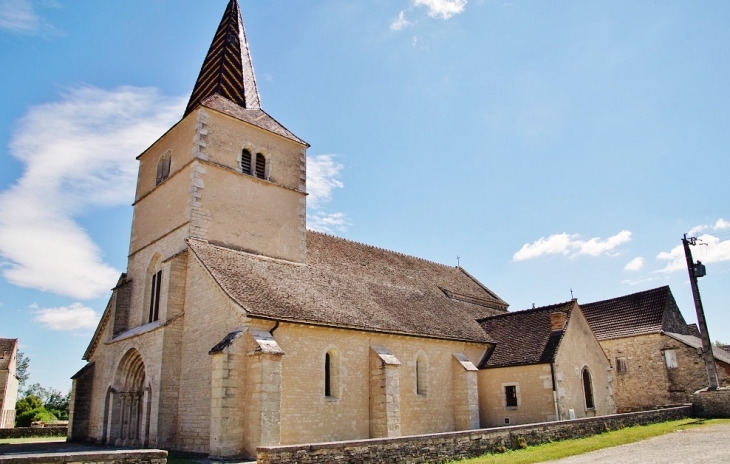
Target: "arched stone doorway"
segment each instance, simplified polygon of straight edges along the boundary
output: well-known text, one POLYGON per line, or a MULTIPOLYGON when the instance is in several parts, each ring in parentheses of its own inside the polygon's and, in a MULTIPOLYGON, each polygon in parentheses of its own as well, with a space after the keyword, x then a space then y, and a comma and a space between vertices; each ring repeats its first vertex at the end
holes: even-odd
POLYGON ((105 425, 104 442, 118 446, 148 446, 149 429, 150 390, 145 371, 144 363, 140 354, 136 349, 130 349, 121 360, 116 370, 114 381, 107 393, 105 412, 105 425))

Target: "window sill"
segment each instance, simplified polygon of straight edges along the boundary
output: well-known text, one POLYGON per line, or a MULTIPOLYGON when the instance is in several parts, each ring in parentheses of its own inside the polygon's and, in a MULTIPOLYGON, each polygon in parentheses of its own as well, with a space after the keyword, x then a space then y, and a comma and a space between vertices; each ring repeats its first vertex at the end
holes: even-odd
POLYGON ((324 397, 326 402, 337 402, 339 401, 339 397, 330 396, 326 396, 324 397))

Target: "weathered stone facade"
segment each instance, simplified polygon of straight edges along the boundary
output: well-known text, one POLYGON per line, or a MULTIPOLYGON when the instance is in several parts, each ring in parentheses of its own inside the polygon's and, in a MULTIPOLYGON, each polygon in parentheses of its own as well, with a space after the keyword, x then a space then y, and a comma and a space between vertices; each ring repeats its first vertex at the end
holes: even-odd
MULTIPOLYGON (((703 358, 698 354, 697 350, 665 334, 658 333, 606 340, 601 343, 614 368, 615 396, 618 412, 638 411, 664 405, 691 403, 694 392, 707 387, 707 377, 703 358), (667 368, 666 351, 672 350, 676 359, 676 367, 667 368), (616 368, 619 362, 624 363, 620 371, 616 368)), ((727 385, 730 380, 730 374, 724 363, 718 362, 718 372, 722 385, 727 385)))

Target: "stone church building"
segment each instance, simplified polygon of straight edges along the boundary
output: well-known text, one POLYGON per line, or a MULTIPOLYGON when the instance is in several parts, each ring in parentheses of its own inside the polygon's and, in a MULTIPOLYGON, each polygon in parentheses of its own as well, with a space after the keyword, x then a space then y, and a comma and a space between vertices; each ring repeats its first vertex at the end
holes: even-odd
POLYGON ((84 357, 89 363, 73 377, 69 438, 103 443, 170 448, 226 456, 255 455, 257 446, 386 437, 478 428, 488 422, 480 413, 478 386, 478 366, 495 342, 477 321, 507 312, 508 304, 460 267, 453 267, 306 230, 306 152, 309 145, 262 110, 238 4, 230 0, 205 60, 183 118, 140 156, 127 271, 120 277, 84 357))

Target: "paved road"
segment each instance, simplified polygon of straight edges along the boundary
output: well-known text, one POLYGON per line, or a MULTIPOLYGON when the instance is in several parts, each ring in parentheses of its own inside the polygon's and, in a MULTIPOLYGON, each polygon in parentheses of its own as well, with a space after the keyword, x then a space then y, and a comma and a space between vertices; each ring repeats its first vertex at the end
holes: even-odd
POLYGON ((672 433, 631 444, 599 450, 581 455, 550 462, 564 464, 601 463, 622 464, 647 463, 655 464, 662 463, 683 464, 730 463, 730 425, 723 425, 702 426, 672 433))

